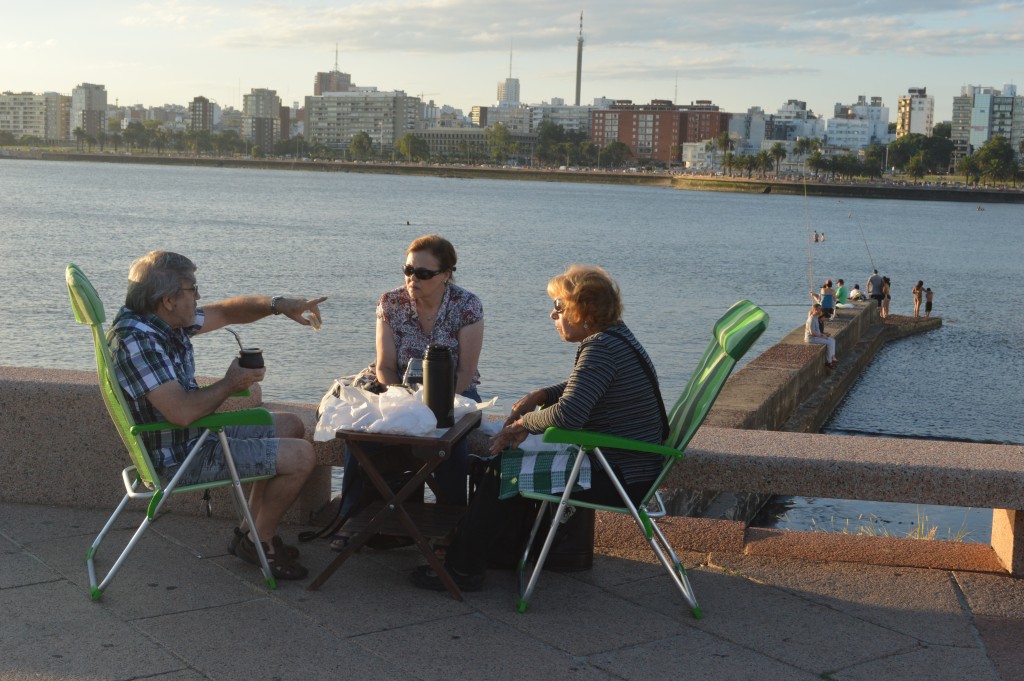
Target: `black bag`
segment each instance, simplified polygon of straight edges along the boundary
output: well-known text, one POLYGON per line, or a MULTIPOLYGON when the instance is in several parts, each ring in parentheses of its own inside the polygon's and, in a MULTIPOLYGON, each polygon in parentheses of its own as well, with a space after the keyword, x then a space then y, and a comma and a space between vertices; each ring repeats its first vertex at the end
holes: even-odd
MULTIPOLYGON (((570 507, 571 516, 559 527, 543 569, 555 572, 569 572, 585 570, 592 568, 595 524, 595 515, 592 509, 570 507)), ((515 569, 521 557, 540 506, 540 502, 517 496, 506 501, 507 524, 503 532, 493 539, 487 558, 487 566, 492 569, 515 569)), ((497 495, 500 484, 500 465, 495 459, 473 465, 470 472, 471 488, 475 492, 497 495)), ((530 561, 536 561, 548 533, 553 512, 557 509, 557 505, 549 505, 531 548, 530 561)))

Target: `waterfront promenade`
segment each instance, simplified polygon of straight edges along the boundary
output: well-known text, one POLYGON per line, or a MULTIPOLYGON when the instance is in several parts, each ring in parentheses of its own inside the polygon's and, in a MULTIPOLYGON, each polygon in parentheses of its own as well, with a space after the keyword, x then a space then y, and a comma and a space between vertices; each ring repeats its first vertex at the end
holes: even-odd
MULTIPOLYGON (((418 561, 415 548, 357 554, 316 593, 304 589, 309 580, 285 583, 268 592, 258 570, 227 554, 230 521, 167 515, 152 528, 99 603, 89 601, 84 553, 108 512, 2 502, 0 512, 0 679, 7 681, 73 679, 104 680, 155 679, 159 681, 357 679, 397 681, 439 679, 655 679, 860 680, 895 679, 1005 681, 1024 678, 1024 581, 1006 575, 681 552, 705 614, 703 620, 692 620, 666 576, 643 555, 597 555, 593 570, 571 574, 545 573, 527 613, 517 614, 512 573, 492 571, 483 590, 458 603, 445 594, 421 591, 406 583, 406 574, 418 561)), ((306 564, 314 575, 334 556, 323 541, 301 546, 306 564)), ((107 541, 126 540, 130 525, 127 517, 107 541)), ((288 527, 284 535, 291 540, 300 527, 288 527)), ((98 562, 109 565, 110 552, 98 562)))

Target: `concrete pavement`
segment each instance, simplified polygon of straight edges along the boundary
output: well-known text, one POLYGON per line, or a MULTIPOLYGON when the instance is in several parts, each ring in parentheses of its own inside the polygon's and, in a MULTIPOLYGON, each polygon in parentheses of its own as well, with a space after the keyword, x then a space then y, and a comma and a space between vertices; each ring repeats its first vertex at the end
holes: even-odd
MULTIPOLYGON (((420 591, 407 583, 406 574, 420 561, 414 548, 387 552, 363 551, 345 564, 319 592, 306 591, 309 580, 281 583, 276 591, 267 591, 258 570, 227 554, 231 522, 169 514, 157 521, 98 604, 89 601, 84 552, 108 514, 91 510, 0 503, 0 680, 74 679, 103 680, 155 679, 160 681, 354 679, 390 681, 449 679, 768 679, 791 680, 961 679, 1003 681, 1024 678, 1024 581, 1005 575, 680 552, 706 616, 694 621, 659 566, 625 557, 597 556, 593 570, 572 574, 545 573, 526 615, 516 612, 512 573, 491 572, 484 590, 458 603, 446 594, 420 591)), ((305 562, 315 575, 333 556, 325 542, 301 546, 305 562)), ((107 541, 126 541, 135 513, 107 541)), ((97 560, 105 568, 116 555, 111 545, 97 560)), ((199 503, 185 496, 175 503, 199 503)))

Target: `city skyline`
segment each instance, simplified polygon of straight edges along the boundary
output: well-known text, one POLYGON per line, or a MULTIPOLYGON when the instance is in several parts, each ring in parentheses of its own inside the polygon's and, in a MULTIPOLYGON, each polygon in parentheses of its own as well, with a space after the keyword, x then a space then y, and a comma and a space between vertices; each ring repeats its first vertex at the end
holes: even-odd
POLYGON ((952 100, 964 85, 1016 84, 1024 59, 1024 4, 978 0, 818 2, 812 6, 787 0, 771 3, 742 0, 724 5, 701 0, 685 3, 639 0, 627 6, 602 0, 574 7, 536 2, 496 5, 453 0, 441 4, 412 0, 344 2, 329 7, 307 0, 283 4, 217 0, 201 3, 185 0, 127 5, 103 1, 86 5, 59 0, 49 4, 20 6, 8 15, 0 34, 0 91, 68 92, 81 81, 105 85, 111 104, 186 105, 196 96, 205 96, 221 105, 241 108, 242 96, 254 88, 273 88, 287 106, 312 94, 315 72, 333 70, 337 43, 339 70, 351 74, 354 84, 397 90, 462 109, 494 103, 497 83, 509 76, 509 52, 512 48, 511 76, 519 79, 523 103, 574 99, 579 11, 584 12, 583 105, 598 97, 629 99, 639 103, 662 98, 684 103, 707 98, 726 111, 741 112, 756 105, 771 113, 788 99, 802 100, 821 117, 831 117, 833 104, 855 102, 857 95, 881 96, 894 116, 897 98, 911 87, 924 87, 935 99, 936 121, 951 119, 952 100))

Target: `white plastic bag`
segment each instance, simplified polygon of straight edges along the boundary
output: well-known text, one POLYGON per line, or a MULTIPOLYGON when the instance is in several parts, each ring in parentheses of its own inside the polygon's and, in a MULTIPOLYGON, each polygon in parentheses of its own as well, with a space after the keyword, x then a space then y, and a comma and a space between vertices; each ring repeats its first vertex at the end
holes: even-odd
POLYGON ((381 420, 378 395, 364 391, 336 380, 320 402, 320 418, 314 432, 314 441, 328 441, 335 438, 337 430, 365 431, 374 423, 381 420))
POLYGON ((479 411, 494 406, 499 398, 495 396, 488 400, 478 403, 472 399, 456 393, 454 400, 454 418, 457 422, 462 416, 475 411, 479 411))
POLYGON ((414 393, 409 393, 403 386, 390 386, 385 393, 380 395, 379 403, 381 418, 365 429, 369 432, 425 436, 437 430, 437 421, 432 411, 422 402, 422 386, 414 393))
MULTIPOLYGON (((320 417, 314 432, 314 441, 329 441, 335 439, 337 430, 346 430, 419 436, 430 435, 438 431, 435 415, 423 402, 423 389, 420 385, 415 393, 410 393, 402 386, 391 386, 381 396, 352 386, 350 378, 343 378, 335 381, 322 399, 320 405, 320 417)), ((456 420, 468 413, 493 406, 499 398, 495 397, 485 402, 479 403, 457 394, 454 403, 454 415, 456 420)))

